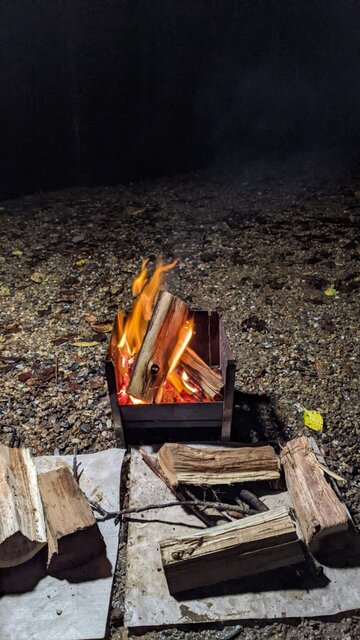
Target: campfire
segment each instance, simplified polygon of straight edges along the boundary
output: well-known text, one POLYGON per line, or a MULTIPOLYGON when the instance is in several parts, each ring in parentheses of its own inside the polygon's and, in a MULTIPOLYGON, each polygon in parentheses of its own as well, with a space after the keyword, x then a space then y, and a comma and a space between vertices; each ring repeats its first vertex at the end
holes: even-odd
POLYGON ((131 313, 125 319, 121 311, 117 316, 119 338, 115 351, 114 361, 118 400, 121 405, 149 403, 183 403, 210 402, 221 399, 223 384, 221 373, 218 368, 210 368, 191 346, 194 333, 194 318, 189 309, 188 305, 164 290, 165 273, 175 266, 176 262, 166 265, 159 261, 151 277, 148 272, 147 261, 143 261, 141 273, 133 280, 132 291, 135 299, 131 313))
MULTIPOLYGON (((134 301, 130 313, 124 314, 121 310, 117 313, 108 351, 106 367, 114 423, 120 425, 120 431, 129 426, 136 428, 154 426, 158 429, 167 426, 223 428, 225 423, 228 433, 231 420, 235 364, 232 358, 223 326, 217 312, 191 310, 187 304, 165 289, 166 274, 177 263, 165 264, 159 261, 151 274, 146 259, 138 275, 133 279, 132 290, 134 301)), ((212 434, 217 440, 217 433, 212 434)))

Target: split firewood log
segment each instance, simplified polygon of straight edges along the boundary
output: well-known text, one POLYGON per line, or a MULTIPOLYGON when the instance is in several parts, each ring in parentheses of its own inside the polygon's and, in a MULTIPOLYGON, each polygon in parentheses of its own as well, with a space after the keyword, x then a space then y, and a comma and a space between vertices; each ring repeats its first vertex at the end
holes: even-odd
POLYGON ((130 395, 147 402, 154 402, 159 389, 165 380, 170 368, 169 360, 177 343, 179 334, 189 315, 189 309, 188 305, 168 292, 163 290, 159 295, 141 347, 137 355, 128 390, 130 395))
POLYGON ((240 483, 240 482, 277 480, 280 476, 279 463, 274 448, 269 445, 254 447, 217 448, 211 447, 195 447, 174 443, 167 443, 162 446, 157 455, 157 459, 163 472, 169 480, 170 484, 175 487, 179 484, 208 485, 240 483))
POLYGON ((287 488, 305 541, 313 552, 317 550, 322 539, 330 535, 347 530, 349 517, 344 505, 339 499, 333 489, 325 478, 323 468, 318 462, 306 437, 302 436, 287 443, 282 450, 280 459, 284 469, 287 488))
POLYGON ((235 578, 239 578, 302 562, 304 558, 302 547, 297 535, 294 521, 287 509, 278 508, 239 520, 209 528, 193 534, 166 539, 160 542, 161 557, 170 593, 176 593, 196 588, 215 584, 235 578))
POLYGON ((30 450, 25 448, 8 448, 0 443, 0 568, 5 568, 16 566, 29 560, 46 545, 46 530, 42 504, 35 465, 31 457, 30 450))
POLYGON ((88 501, 75 480, 69 468, 65 466, 39 474, 39 484, 44 510, 48 542, 48 573, 58 573, 83 564, 105 552, 105 544, 92 510, 88 501))

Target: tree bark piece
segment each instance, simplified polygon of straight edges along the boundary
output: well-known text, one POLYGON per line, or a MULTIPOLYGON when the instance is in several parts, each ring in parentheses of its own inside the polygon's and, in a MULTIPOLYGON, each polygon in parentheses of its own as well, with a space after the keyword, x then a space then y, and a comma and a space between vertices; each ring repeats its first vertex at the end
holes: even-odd
POLYGON ((39 484, 44 510, 48 542, 48 573, 58 573, 82 564, 105 552, 105 544, 91 508, 85 496, 74 479, 69 468, 64 466, 48 472, 38 473, 39 484))
POLYGON ((326 479, 320 465, 311 449, 307 438, 303 436, 288 442, 282 450, 281 461, 284 469, 287 488, 305 541, 312 551, 316 551, 321 540, 327 536, 348 529, 348 516, 345 508, 326 479))
POLYGON ((158 461, 170 484, 175 487, 181 484, 189 484, 206 486, 217 484, 228 484, 248 481, 273 480, 280 478, 279 463, 275 451, 271 446, 227 448, 226 449, 193 447, 175 443, 167 443, 162 446, 157 455, 158 461))
POLYGON ((304 561, 304 557, 301 544, 297 536, 295 524, 287 509, 278 508, 237 521, 216 526, 191 535, 172 538, 159 542, 162 561, 168 583, 170 593, 177 593, 191 589, 210 585, 236 578, 252 575, 304 561))
POLYGON ((154 402, 160 386, 165 380, 169 370, 169 361, 178 340, 180 329, 185 323, 189 313, 189 306, 166 291, 162 291, 159 295, 148 328, 137 356, 128 389, 130 395, 147 402, 154 402))
POLYGON ((29 449, 19 449, 9 448, 0 444, 0 568, 16 566, 30 559, 46 545, 46 529, 36 470, 35 466, 31 458, 29 449))
POLYGON ((213 399, 218 395, 220 395, 224 384, 220 370, 210 368, 190 347, 187 347, 182 356, 179 365, 179 369, 186 372, 189 378, 190 382, 194 382, 199 385, 207 397, 213 399))

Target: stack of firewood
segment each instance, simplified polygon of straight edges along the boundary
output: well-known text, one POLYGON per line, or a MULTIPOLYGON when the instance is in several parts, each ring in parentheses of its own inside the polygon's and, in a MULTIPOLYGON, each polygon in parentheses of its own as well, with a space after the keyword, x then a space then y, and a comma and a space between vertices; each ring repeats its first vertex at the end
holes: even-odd
POLYGON ((28 561, 47 545, 47 572, 59 576, 63 572, 72 567, 84 564, 92 558, 105 552, 105 544, 90 506, 74 477, 69 467, 64 465, 48 472, 38 473, 28 448, 9 448, 0 444, 0 569, 14 567, 28 561))
POLYGON ((143 458, 164 481, 180 501, 187 503, 204 520, 208 527, 196 533, 160 541, 161 556, 170 592, 175 593, 303 562, 308 552, 316 552, 324 538, 347 529, 349 521, 348 512, 327 480, 328 469, 318 461, 306 437, 301 437, 286 443, 278 457, 273 447, 268 445, 252 447, 224 448, 193 447, 177 444, 166 444, 160 449, 155 463, 142 451, 143 458), (243 489, 238 492, 240 497, 233 506, 197 500, 189 487, 210 487, 214 490, 225 485, 252 484, 245 486, 259 487, 258 482, 279 482, 282 467, 292 507, 269 509, 249 491, 243 489), (231 521, 212 526, 205 516, 220 508, 221 514, 230 516, 231 521))

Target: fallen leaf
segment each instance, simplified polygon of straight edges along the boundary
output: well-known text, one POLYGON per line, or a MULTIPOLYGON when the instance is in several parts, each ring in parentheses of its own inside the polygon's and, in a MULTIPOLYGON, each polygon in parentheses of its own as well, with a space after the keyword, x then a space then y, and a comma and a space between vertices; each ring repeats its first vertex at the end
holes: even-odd
POLYGON ((5 335, 1 334, 0 335, 0 343, 2 343, 6 341, 6 339, 5 335))
POLYGON ((308 410, 304 408, 303 415, 304 425, 310 429, 322 432, 323 426, 323 419, 320 413, 314 410, 308 410))
POLYGON ((18 380, 21 382, 25 382, 31 378, 33 374, 32 371, 26 371, 28 372, 23 372, 18 375, 18 380))
POLYGON ((19 249, 15 249, 11 251, 13 256, 21 257, 23 255, 23 251, 22 251, 19 249))
POLYGON ((5 286, 1 286, 0 289, 0 295, 3 296, 8 296, 10 292, 9 288, 5 286))
POLYGON ((106 321, 100 322, 101 321, 91 324, 91 328, 96 332, 101 333, 110 333, 112 330, 113 326, 111 322, 110 321, 106 321))
POLYGON ((9 323, 4 325, 3 328, 6 333, 14 333, 18 331, 19 331, 19 327, 17 323, 15 322, 11 323, 9 323))
POLYGON ((55 372, 56 370, 55 366, 48 366, 50 367, 45 367, 41 372, 40 370, 39 376, 41 379, 44 382, 49 380, 55 376, 55 372))
POLYGON ((84 318, 85 322, 89 323, 90 324, 96 323, 98 319, 96 315, 92 314, 87 314, 89 315, 85 315, 84 318))
POLYGON ((86 265, 88 261, 87 259, 81 259, 77 261, 75 262, 77 263, 75 263, 77 267, 82 267, 86 265))
POLYGON ((336 289, 332 287, 328 287, 324 292, 325 295, 332 297, 336 297, 340 295, 340 292, 336 289))
POLYGON ((83 347, 90 347, 98 345, 100 343, 97 341, 93 341, 89 342, 83 341, 76 341, 71 343, 72 346, 83 347))
POLYGON ((30 277, 31 280, 36 283, 40 284, 44 281, 46 276, 42 273, 40 272, 34 272, 30 277))

